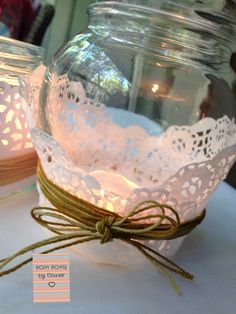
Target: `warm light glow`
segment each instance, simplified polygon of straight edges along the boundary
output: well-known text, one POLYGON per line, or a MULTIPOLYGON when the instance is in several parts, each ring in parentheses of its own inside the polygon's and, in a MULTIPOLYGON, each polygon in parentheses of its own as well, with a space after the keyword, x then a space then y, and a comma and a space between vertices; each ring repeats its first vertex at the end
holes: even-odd
POLYGON ((16 117, 15 122, 17 130, 22 130, 22 126, 20 121, 18 117, 17 119, 16 117))
POLYGON ((20 143, 16 144, 13 148, 12 146, 11 151, 15 151, 22 150, 22 143, 20 143))
POLYGON ((159 90, 159 84, 153 84, 152 90, 154 94, 155 93, 159 90))
POLYGON ((6 120, 5 121, 6 123, 11 122, 14 116, 14 112, 11 108, 11 111, 10 109, 6 116, 6 120))
POLYGON ((0 105, 0 113, 4 112, 6 108, 6 106, 4 105, 0 105))
POLYGON ((32 146, 34 145, 30 142, 26 142, 24 145, 24 147, 25 149, 30 148, 34 147, 32 146))
POLYGON ((3 134, 6 134, 10 132, 10 128, 8 127, 3 130, 3 134))
POLYGON ((129 180, 125 177, 121 175, 118 175, 122 177, 123 180, 124 178, 124 181, 128 184, 130 188, 135 189, 139 188, 139 186, 135 183, 133 181, 129 180))
POLYGON ((113 204, 109 202, 106 204, 106 209, 112 212, 114 212, 113 204))
POLYGON ((16 141, 23 139, 23 134, 17 133, 15 133, 11 135, 12 139, 16 141))
MULTIPOLYGON (((92 190, 94 194, 100 198, 96 201, 96 205, 102 208, 106 208, 108 210, 112 212, 116 212, 116 203, 122 204, 122 208, 126 206, 127 200, 134 190, 140 188, 136 183, 130 180, 124 176, 113 172, 100 170, 97 170, 89 173, 89 175, 95 179, 100 184, 99 188, 95 187, 96 188, 92 190), (119 194, 119 200, 117 199, 119 194)), ((93 202, 92 198, 90 201, 93 202)), ((87 192, 89 195, 89 190, 87 192)), ((82 198, 84 197, 82 194, 82 198)))
POLYGON ((105 193, 104 190, 101 190, 100 192, 101 198, 104 198, 105 193))
POLYGON ((1 141, 4 146, 6 146, 8 145, 8 141, 4 139, 2 140, 1 141))

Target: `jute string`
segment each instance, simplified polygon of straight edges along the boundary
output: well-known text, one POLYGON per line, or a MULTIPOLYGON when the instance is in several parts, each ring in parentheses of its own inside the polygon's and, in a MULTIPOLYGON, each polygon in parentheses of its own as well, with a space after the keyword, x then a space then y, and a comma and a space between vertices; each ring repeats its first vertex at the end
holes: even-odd
MULTIPOLYGON (((193 276, 175 263, 158 252, 142 243, 143 240, 169 240, 181 237, 191 232, 195 227, 201 223, 205 216, 205 209, 200 216, 190 221, 184 223, 180 223, 180 219, 178 214, 174 208, 165 204, 161 204, 152 200, 143 201, 138 204, 124 217, 99 207, 90 203, 71 194, 52 182, 46 175, 40 163, 37 170, 38 177, 38 181, 42 191, 53 207, 36 207, 32 209, 31 214, 34 220, 41 225, 57 235, 48 239, 35 243, 20 250, 14 254, 0 261, 0 270, 18 257, 38 248, 57 243, 63 243, 50 248, 40 253, 48 253, 77 244, 97 240, 99 240, 102 244, 116 239, 122 240, 138 250, 150 261, 154 264, 167 279, 179 294, 180 290, 168 272, 173 272, 181 276, 186 279, 192 280, 193 276), (156 214, 150 214, 147 212, 151 209, 156 209, 156 214), (146 220, 152 218, 155 222, 147 224, 146 220)), ((1 271, 0 276, 13 272, 31 261, 32 261, 32 256, 16 265, 1 271)))
POLYGON ((31 152, 10 158, 0 159, 0 186, 2 186, 16 182, 24 179, 36 173, 37 165, 37 155, 35 151, 31 151, 31 152))

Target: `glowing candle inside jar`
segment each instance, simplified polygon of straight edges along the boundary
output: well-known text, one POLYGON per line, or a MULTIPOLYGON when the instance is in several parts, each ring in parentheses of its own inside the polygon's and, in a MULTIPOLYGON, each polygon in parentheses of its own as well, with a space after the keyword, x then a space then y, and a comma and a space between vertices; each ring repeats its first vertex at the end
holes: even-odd
POLYGON ((124 210, 127 206, 127 201, 134 191, 146 186, 139 182, 139 176, 145 178, 145 172, 153 170, 143 168, 144 164, 137 169, 137 173, 128 170, 134 166, 135 160, 136 149, 143 140, 153 136, 154 139, 158 138, 163 132, 162 128, 156 123, 145 117, 135 113, 115 108, 95 109, 91 115, 88 115, 87 108, 70 106, 69 120, 62 111, 58 111, 53 128, 53 135, 78 169, 83 172, 88 190, 86 191, 80 188, 78 194, 72 183, 67 189, 80 197, 108 210, 120 213, 125 214, 124 210), (84 132, 73 133, 72 121, 76 121, 84 132), (57 125, 62 119, 65 122, 57 125), (140 174, 143 169, 144 175, 140 174), (70 141, 66 140, 70 137, 70 141))

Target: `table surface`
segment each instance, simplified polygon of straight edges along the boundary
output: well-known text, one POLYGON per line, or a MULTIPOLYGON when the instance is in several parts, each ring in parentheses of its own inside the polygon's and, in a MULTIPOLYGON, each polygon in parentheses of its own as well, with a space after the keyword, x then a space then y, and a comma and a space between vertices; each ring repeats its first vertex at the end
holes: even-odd
MULTIPOLYGON (((207 207, 207 216, 203 223, 187 237, 182 247, 174 257, 174 261, 195 275, 194 281, 190 282, 174 276, 181 288, 182 295, 178 296, 158 271, 134 249, 123 246, 118 241, 110 244, 114 250, 126 258, 127 264, 117 266, 112 254, 108 264, 99 264, 88 258, 81 246, 81 255, 70 249, 62 251, 69 252, 71 263, 71 303, 32 303, 32 265, 28 265, 10 275, 0 278, 0 314, 40 314, 44 312, 55 314, 67 313, 94 314, 104 313, 115 314, 121 313, 150 314, 200 314, 236 314, 236 308, 236 212, 236 191, 223 182, 215 192, 207 207)), ((0 259, 35 241, 43 239, 48 236, 42 228, 34 222, 30 216, 30 209, 37 204, 38 198, 36 191, 28 191, 0 201, 0 259)))

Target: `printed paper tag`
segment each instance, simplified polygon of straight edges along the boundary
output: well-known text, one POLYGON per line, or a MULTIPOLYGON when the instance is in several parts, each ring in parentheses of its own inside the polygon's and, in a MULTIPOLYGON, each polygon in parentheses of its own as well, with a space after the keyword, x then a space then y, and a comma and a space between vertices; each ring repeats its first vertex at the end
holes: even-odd
POLYGON ((33 302, 70 302, 70 279, 69 258, 68 254, 33 254, 33 302))

